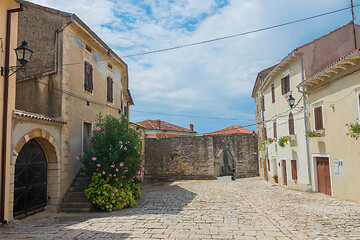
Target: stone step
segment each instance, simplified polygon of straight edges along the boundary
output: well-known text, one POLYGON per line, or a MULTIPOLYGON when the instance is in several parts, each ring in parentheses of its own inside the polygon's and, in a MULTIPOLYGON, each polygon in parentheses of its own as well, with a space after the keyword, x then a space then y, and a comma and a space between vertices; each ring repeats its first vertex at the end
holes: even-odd
POLYGON ((63 207, 59 210, 62 212, 73 213, 86 212, 90 212, 91 208, 67 208, 63 207))
POLYGON ((67 192, 66 198, 69 197, 82 197, 86 198, 86 195, 84 191, 74 192, 68 191, 70 192, 67 192))
POLYGON ((77 177, 76 181, 77 180, 78 181, 82 181, 91 182, 91 178, 86 176, 80 177, 81 176, 77 177))
POLYGON ((75 187, 83 187, 84 189, 88 188, 88 187, 90 183, 91 182, 85 182, 81 181, 81 182, 78 181, 74 183, 75 187))
POLYGON ((90 200, 85 196, 81 196, 83 197, 66 197, 63 202, 64 203, 90 203, 90 200))
POLYGON ((66 209, 72 208, 76 209, 77 208, 91 208, 92 205, 91 202, 79 202, 81 203, 75 202, 64 202, 61 204, 61 208, 68 208, 66 209))
POLYGON ((70 187, 70 190, 68 191, 73 192, 84 192, 84 190, 88 187, 78 186, 73 186, 75 187, 70 187))

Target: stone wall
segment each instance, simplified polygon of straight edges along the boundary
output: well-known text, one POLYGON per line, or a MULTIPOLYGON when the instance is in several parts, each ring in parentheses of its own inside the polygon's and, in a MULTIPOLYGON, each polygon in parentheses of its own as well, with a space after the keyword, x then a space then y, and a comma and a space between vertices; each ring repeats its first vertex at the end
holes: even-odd
POLYGON ((226 161, 225 167, 235 168, 237 177, 249 177, 258 175, 257 144, 257 139, 250 134, 242 134, 238 135, 229 135, 209 136, 178 138, 152 139, 146 139, 146 144, 145 151, 146 155, 145 162, 145 179, 149 181, 189 179, 213 179, 221 175, 227 175, 228 172, 224 171, 224 161, 226 161))

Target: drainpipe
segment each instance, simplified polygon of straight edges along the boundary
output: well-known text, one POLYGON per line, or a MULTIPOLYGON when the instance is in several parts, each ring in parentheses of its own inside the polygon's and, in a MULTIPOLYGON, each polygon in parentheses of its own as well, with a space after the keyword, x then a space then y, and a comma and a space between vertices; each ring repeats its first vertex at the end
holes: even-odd
MULTIPOLYGON (((261 94, 260 99, 261 102, 260 103, 261 108, 262 122, 262 140, 265 141, 265 127, 264 129, 265 124, 264 113, 262 102, 263 97, 263 93, 264 92, 260 91, 261 94)), ((265 177, 268 182, 268 173, 266 163, 267 163, 266 158, 268 158, 268 150, 266 146, 265 148, 266 144, 264 144, 265 158, 265 162, 264 166, 265 172, 265 177)))
MULTIPOLYGON (((310 163, 310 159, 309 144, 307 136, 305 139, 306 143, 306 151, 308 170, 308 181, 310 186, 312 186, 311 175, 310 163)), ((306 105, 305 94, 304 87, 301 91, 298 85, 297 87, 298 91, 299 92, 303 94, 303 106, 304 118, 305 132, 306 132, 308 128, 307 124, 306 109, 306 105)), ((299 57, 301 65, 301 73, 302 83, 305 79, 304 78, 303 59, 302 57, 299 57)))
POLYGON ((1 165, 1 197, 0 206, 1 212, 0 219, 1 223, 6 223, 5 216, 5 205, 6 193, 5 189, 6 185, 5 180, 6 182, 6 169, 7 163, 6 165, 7 145, 7 137, 8 119, 8 115, 9 81, 9 76, 10 54, 10 48, 11 26, 11 14, 23 11, 23 5, 20 3, 20 7, 15 9, 11 9, 7 11, 7 25, 6 29, 5 58, 5 63, 4 70, 5 68, 4 77, 4 91, 3 108, 2 141, 1 165))

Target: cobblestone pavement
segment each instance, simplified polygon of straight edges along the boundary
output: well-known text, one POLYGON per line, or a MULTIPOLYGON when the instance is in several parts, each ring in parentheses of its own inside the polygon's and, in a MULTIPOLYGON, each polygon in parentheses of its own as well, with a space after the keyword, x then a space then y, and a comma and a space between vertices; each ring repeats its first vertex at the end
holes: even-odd
POLYGON ((150 184, 144 185, 142 196, 138 201, 138 206, 120 211, 107 213, 67 214, 44 215, 39 214, 29 218, 0 226, 0 239, 88 239, 267 239, 271 240, 294 239, 360 239, 360 204, 329 197, 318 193, 305 193, 281 188, 276 185, 272 185, 258 178, 249 178, 232 181, 180 181, 172 183, 150 184))

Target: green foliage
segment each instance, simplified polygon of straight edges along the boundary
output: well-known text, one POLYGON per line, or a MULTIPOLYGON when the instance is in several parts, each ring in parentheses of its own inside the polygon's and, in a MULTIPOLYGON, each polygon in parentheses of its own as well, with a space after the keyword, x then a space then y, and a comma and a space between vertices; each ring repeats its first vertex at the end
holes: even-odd
POLYGON ((287 137, 285 136, 284 136, 278 139, 278 145, 283 148, 287 145, 288 141, 287 137))
POLYGON ((273 179, 278 179, 278 177, 279 176, 275 175, 274 174, 273 179))
POLYGON ((316 136, 316 131, 309 130, 306 132, 306 136, 311 138, 316 136))
POLYGON ((135 199, 139 198, 141 195, 141 189, 139 185, 135 183, 132 183, 130 186, 130 188, 134 198, 135 199))
POLYGON ((274 141, 274 139, 270 138, 267 139, 268 143, 268 144, 272 144, 274 141))
POLYGON ((264 141, 260 141, 259 143, 260 147, 260 150, 264 150, 265 142, 264 141))
MULTIPOLYGON (((103 210, 108 211, 120 210, 125 207, 132 207, 136 205, 134 194, 131 189, 140 189, 139 184, 133 184, 131 185, 123 183, 123 181, 118 178, 114 178, 110 179, 109 177, 103 178, 100 173, 93 175, 91 184, 89 188, 85 190, 85 193, 92 203, 98 207, 103 210)), ((140 192, 135 193, 140 195, 140 192)))
POLYGON ((348 127, 348 133, 345 135, 348 135, 356 140, 360 137, 360 124, 357 122, 353 123, 349 123, 345 125, 348 127))
POLYGON ((111 115, 103 116, 100 113, 97 118, 96 126, 93 131, 91 140, 81 160, 88 174, 91 175, 94 173, 100 173, 102 177, 107 177, 114 178, 118 177, 129 183, 134 182, 139 183, 143 176, 143 155, 141 151, 140 141, 138 132, 130 128, 128 120, 124 117, 117 119, 111 115))

